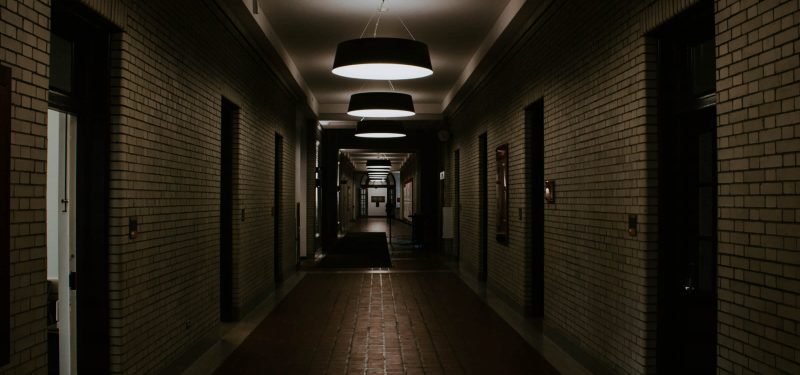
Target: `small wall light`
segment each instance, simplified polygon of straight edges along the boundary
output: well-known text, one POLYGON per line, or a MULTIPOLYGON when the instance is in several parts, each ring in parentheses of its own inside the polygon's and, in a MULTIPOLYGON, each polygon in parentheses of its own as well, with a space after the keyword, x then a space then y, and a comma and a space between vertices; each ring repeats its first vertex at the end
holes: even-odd
POLYGON ((545 192, 544 190, 545 200, 549 203, 554 203, 555 201, 555 180, 546 180, 545 183, 545 192))

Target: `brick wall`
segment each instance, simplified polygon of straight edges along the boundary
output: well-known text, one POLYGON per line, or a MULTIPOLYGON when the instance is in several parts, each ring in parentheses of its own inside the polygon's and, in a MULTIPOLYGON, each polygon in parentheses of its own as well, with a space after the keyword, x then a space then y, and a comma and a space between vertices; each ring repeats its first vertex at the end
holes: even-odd
MULTIPOLYGON (((274 153, 275 133, 283 135, 283 184, 280 215, 285 229, 294 225, 294 143, 296 100, 212 2, 183 1, 169 2, 86 1, 88 5, 123 30, 113 37, 113 72, 110 236, 112 373, 156 373, 206 339, 216 337, 219 320, 219 220, 221 99, 227 98, 240 107, 234 133, 234 304, 243 313, 274 287, 273 217, 274 153), (134 241, 127 238, 127 218, 137 217, 140 233, 134 241), (240 220, 240 210, 246 209, 246 220, 240 220)), ((46 370, 45 249, 45 143, 48 77, 49 1, 1 0, 2 64, 13 68, 12 151, 12 347, 11 364, 0 369, 0 373, 34 373, 46 370)), ((284 275, 291 274, 295 261, 294 231, 281 229, 284 275)))
POLYGON ((46 368, 46 272, 45 205, 46 123, 49 53, 49 1, 31 1, 1 0, 0 5, 0 65, 11 68, 12 80, 11 110, 10 219, 10 274, 11 320, 1 324, 10 324, 11 332, 11 342, 10 364, 0 368, 0 373, 42 373, 46 368))
POLYGON ((113 126, 112 161, 120 165, 112 171, 112 263, 112 293, 121 297, 112 304, 112 371, 138 374, 159 370, 209 335, 215 335, 219 319, 219 174, 221 97, 226 97, 239 107, 234 134, 233 208, 235 309, 243 313, 274 287, 274 269, 279 266, 287 276, 295 262, 293 231, 284 229, 292 227, 294 212, 294 159, 295 103, 270 72, 243 44, 236 33, 220 16, 212 2, 175 2, 127 3, 127 21, 119 43, 119 113, 113 126), (283 263, 275 266, 273 215, 275 134, 283 135, 283 181, 280 207, 283 263), (126 216, 137 215, 142 233, 136 241, 128 241, 124 236, 126 216), (244 208, 245 220, 240 219, 244 208))
POLYGON ((541 180, 528 187, 525 176, 525 107, 543 97, 545 114, 545 179, 557 180, 557 202, 545 208, 545 322, 563 333, 582 350, 604 360, 615 373, 644 373, 651 365, 652 331, 646 320, 654 305, 646 293, 653 283, 647 260, 654 252, 646 234, 631 239, 625 232, 625 219, 630 212, 647 221, 647 203, 642 188, 647 186, 646 141, 646 98, 644 94, 644 32, 639 21, 643 5, 629 2, 599 3, 574 1, 553 3, 524 38, 483 81, 461 94, 463 101, 448 107, 447 116, 453 135, 450 150, 461 150, 461 232, 460 267, 470 275, 479 270, 479 135, 486 131, 488 142, 488 286, 521 310, 530 294, 526 276, 530 256, 526 249, 532 223, 517 214, 521 208, 524 213, 530 191, 542 191, 541 180), (496 164, 493 151, 502 144, 510 145, 509 246, 495 242, 494 220, 496 208, 494 183, 496 164))
POLYGON ((719 173, 719 332, 718 330, 720 373, 800 373, 800 223, 800 159, 800 56, 800 1, 718 1, 716 17, 719 173))
MULTIPOLYGON (((497 65, 481 68, 445 112, 453 137, 448 149, 461 152, 461 269, 474 274, 479 266, 478 135, 488 132, 489 218, 488 286, 518 306, 524 306, 531 293, 524 274, 530 261, 525 244, 530 242, 527 220, 517 218, 518 209, 526 207, 529 191, 541 191, 538 180, 534 186, 526 186, 524 107, 543 97, 545 114, 545 179, 556 179, 556 203, 545 207, 545 324, 567 337, 569 341, 618 373, 654 372, 656 299, 657 215, 653 210, 657 167, 653 160, 652 117, 653 93, 647 91, 652 70, 646 33, 686 8, 693 1, 606 2, 570 1, 552 3, 497 65), (507 142, 510 148, 510 242, 508 248, 494 241, 494 148, 507 142), (627 214, 639 215, 640 235, 629 238, 624 230, 627 214)), ((722 372, 798 372, 798 268, 797 215, 800 204, 797 191, 798 111, 798 1, 768 2, 717 1, 719 148, 719 235, 720 313, 719 366, 722 372)))

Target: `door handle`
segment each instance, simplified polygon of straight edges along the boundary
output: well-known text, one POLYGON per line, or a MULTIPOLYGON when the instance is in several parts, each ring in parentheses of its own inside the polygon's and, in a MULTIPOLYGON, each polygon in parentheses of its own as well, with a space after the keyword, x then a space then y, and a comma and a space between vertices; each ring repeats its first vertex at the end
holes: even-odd
POLYGON ((691 277, 686 277, 683 283, 681 290, 684 295, 689 295, 693 294, 696 289, 696 287, 694 281, 691 277))

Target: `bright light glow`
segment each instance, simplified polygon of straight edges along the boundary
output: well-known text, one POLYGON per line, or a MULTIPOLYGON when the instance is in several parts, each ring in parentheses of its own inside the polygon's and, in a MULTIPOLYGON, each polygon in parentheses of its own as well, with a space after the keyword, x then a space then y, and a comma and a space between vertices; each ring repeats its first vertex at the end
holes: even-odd
POLYGON ((384 63, 370 63, 368 64, 358 64, 343 66, 332 69, 332 73, 343 77, 359 79, 374 80, 400 80, 413 79, 431 76, 434 72, 430 69, 418 66, 402 64, 384 63))
POLYGON ((355 135, 356 137, 369 138, 396 138, 405 137, 406 135, 407 134, 397 133, 396 133, 374 132, 376 133, 359 133, 355 135))
POLYGON ((402 110, 384 109, 365 109, 361 110, 348 111, 347 113, 352 116, 367 118, 386 118, 407 117, 414 116, 414 112, 402 110))

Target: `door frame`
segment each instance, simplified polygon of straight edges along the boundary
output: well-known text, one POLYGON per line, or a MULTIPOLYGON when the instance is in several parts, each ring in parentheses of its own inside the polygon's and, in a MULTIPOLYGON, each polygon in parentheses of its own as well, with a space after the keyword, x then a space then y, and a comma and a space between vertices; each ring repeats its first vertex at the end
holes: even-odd
MULTIPOLYGON (((674 281, 683 275, 684 264, 679 264, 682 258, 670 250, 670 239, 682 237, 672 231, 670 224, 678 221, 668 213, 668 208, 682 203, 675 201, 681 194, 669 188, 676 185, 672 172, 666 170, 671 149, 681 149, 684 139, 673 139, 686 134, 674 133, 677 124, 689 120, 694 123, 696 117, 708 116, 716 123, 715 90, 712 86, 705 91, 695 89, 694 84, 706 80, 712 84, 716 81, 711 67, 707 76, 692 76, 692 69, 688 61, 689 47, 705 41, 714 42, 714 19, 713 2, 703 1, 690 7, 668 21, 648 35, 648 42, 658 47, 654 65, 659 77, 654 81, 657 89, 658 116, 656 133, 658 149, 658 234, 658 301, 656 359, 659 374, 681 371, 681 349, 687 339, 697 342, 701 333, 693 332, 689 337, 675 326, 683 326, 681 318, 693 307, 692 313, 705 313, 712 322, 702 323, 714 332, 705 332, 711 357, 704 367, 713 372, 716 367, 718 343, 717 338, 717 296, 716 292, 717 236, 718 220, 716 216, 717 208, 717 188, 711 188, 712 200, 711 255, 708 278, 713 283, 707 293, 689 291, 681 297, 682 287, 674 281), (665 56, 671 56, 674 60, 664 61, 665 56), (696 309, 698 303, 707 310, 696 309)), ((712 146, 711 169, 712 185, 717 185, 716 124, 707 123, 711 126, 712 146)), ((689 129, 698 129, 694 124, 689 129)), ((715 62, 713 56, 710 61, 715 62)), ((692 362, 696 366, 702 365, 692 362)))
POLYGON ((454 176, 454 251, 454 256, 456 261, 460 260, 461 244, 460 228, 461 200, 461 166, 460 149, 455 149, 454 154, 453 168, 454 176))
POLYGON ((281 202, 283 190, 283 155, 284 139, 282 134, 275 132, 274 157, 274 188, 273 211, 273 226, 274 241, 273 245, 274 265, 274 279, 276 284, 283 282, 283 241, 281 229, 282 225, 281 206, 281 202))
POLYGON ((77 128, 77 150, 76 201, 80 205, 76 209, 76 231, 75 235, 77 260, 74 282, 77 289, 77 306, 92 306, 81 311, 77 318, 77 364, 79 373, 104 373, 109 371, 111 364, 109 265, 109 195, 111 140, 111 54, 112 34, 117 33, 119 29, 83 4, 69 1, 54 1, 51 10, 51 32, 76 42, 74 51, 73 92, 67 96, 51 91, 48 99, 50 108, 73 112, 81 123, 77 128))

